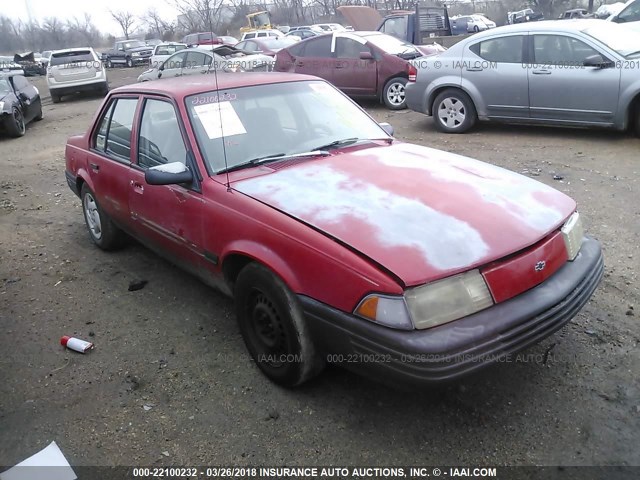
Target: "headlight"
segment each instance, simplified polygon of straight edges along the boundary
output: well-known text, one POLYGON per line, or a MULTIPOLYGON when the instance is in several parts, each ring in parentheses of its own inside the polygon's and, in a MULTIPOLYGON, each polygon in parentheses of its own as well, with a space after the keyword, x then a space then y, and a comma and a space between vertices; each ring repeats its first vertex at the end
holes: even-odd
POLYGON ((389 296, 374 294, 369 295, 362 300, 354 311, 356 315, 376 322, 386 326, 405 330, 430 328, 456 320, 485 309, 493 305, 493 299, 483 277, 477 269, 407 290, 403 296, 389 296))
POLYGON ((474 270, 405 291, 405 299, 416 329, 424 329, 447 323, 485 309, 493 305, 493 299, 483 277, 478 270, 474 270))
POLYGON ((571 261, 575 259, 581 247, 583 239, 584 232, 580 216, 578 212, 575 212, 565 223, 561 229, 567 252, 568 260, 571 261))
POLYGON ((133 52, 132 55, 133 56, 137 57, 141 55, 140 54, 139 52, 133 52))

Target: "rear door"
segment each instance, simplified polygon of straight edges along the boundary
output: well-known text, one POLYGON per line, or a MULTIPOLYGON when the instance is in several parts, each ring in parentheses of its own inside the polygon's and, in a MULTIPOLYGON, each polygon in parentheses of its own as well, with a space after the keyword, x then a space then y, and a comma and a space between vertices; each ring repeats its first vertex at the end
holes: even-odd
POLYGON ((622 70, 613 66, 607 68, 595 67, 587 67, 583 65, 585 58, 595 55, 601 55, 604 61, 611 61, 604 52, 598 50, 584 41, 568 34, 550 34, 532 34, 532 52, 533 60, 528 69, 529 93, 531 108, 531 118, 553 121, 607 125, 613 123, 618 104, 620 77, 622 70))
POLYGON ((375 95, 377 91, 377 68, 378 62, 374 58, 370 59, 360 59, 361 53, 375 54, 372 50, 365 42, 359 42, 352 38, 335 36, 335 51, 336 59, 334 64, 333 79, 332 83, 346 93, 353 96, 364 95, 375 95))
POLYGON ((489 38, 479 42, 469 43, 464 49, 463 60, 457 67, 461 72, 462 86, 472 92, 476 92, 476 97, 478 113, 489 117, 507 119, 529 118, 529 94, 527 72, 523 62, 526 43, 526 35, 517 34, 489 38))
POLYGON ((307 40, 299 47, 304 47, 299 55, 294 60, 294 72, 303 74, 314 75, 333 83, 336 60, 331 50, 333 36, 329 34, 307 40))
POLYGON ((131 146, 133 125, 138 102, 138 96, 114 97, 107 107, 103 110, 92 137, 88 156, 87 169, 97 200, 105 211, 115 222, 125 226, 130 225, 130 219, 128 203, 131 157, 131 146))
POLYGON ((148 185, 145 181, 145 171, 149 168, 173 162, 185 163, 195 173, 196 166, 187 162, 185 135, 174 105, 170 100, 158 97, 145 99, 142 107, 137 145, 136 160, 132 167, 130 174, 129 202, 135 232, 144 239, 162 250, 184 267, 199 269, 203 262, 203 227, 208 224, 203 217, 204 203, 197 180, 193 185, 148 185))

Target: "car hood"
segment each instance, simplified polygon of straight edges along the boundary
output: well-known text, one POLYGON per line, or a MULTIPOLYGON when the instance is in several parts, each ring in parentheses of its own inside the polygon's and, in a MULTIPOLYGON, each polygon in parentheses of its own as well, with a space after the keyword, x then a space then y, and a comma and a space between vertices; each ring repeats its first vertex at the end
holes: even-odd
POLYGON ((143 46, 139 47, 136 47, 128 49, 127 48, 127 52, 137 52, 148 51, 152 51, 154 47, 150 46, 143 46))
POLYGON ((529 178, 495 166, 457 155, 417 145, 397 143, 393 145, 360 149, 352 148, 328 157, 289 165, 285 162, 260 167, 274 172, 233 182, 234 189, 273 207, 325 233, 364 255, 394 274, 406 286, 422 284, 489 263, 530 246, 558 228, 576 208, 575 202, 563 193, 529 178))

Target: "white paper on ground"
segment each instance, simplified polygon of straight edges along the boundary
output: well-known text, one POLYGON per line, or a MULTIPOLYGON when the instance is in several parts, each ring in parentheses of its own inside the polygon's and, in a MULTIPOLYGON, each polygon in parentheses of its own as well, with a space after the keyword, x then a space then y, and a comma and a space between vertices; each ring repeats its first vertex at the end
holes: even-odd
POLYGON ((60 450, 55 441, 47 446, 47 447, 8 470, 0 474, 0 480, 76 480, 77 476, 60 450))
POLYGON ((247 133, 245 128, 232 105, 230 101, 213 103, 195 106, 194 109, 207 134, 209 139, 213 139, 247 133))

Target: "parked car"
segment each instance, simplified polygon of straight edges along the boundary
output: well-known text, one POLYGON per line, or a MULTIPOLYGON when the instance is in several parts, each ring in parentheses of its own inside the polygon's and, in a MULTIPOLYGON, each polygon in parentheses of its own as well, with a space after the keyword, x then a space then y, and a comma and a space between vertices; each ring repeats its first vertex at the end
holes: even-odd
POLYGON ((153 52, 154 47, 146 44, 143 40, 122 40, 115 42, 112 49, 102 53, 102 60, 106 65, 108 69, 118 65, 130 67, 141 64, 148 64, 153 52))
POLYGON ((540 12, 536 12, 530 8, 527 8, 522 10, 513 12, 507 12, 507 24, 515 24, 531 22, 544 20, 544 15, 540 12))
POLYGON ((303 25, 305 26, 300 26, 290 27, 290 28, 288 33, 295 31, 304 30, 311 30, 315 32, 320 34, 327 33, 325 30, 319 27, 311 25, 303 25))
POLYGON ((478 119, 555 125, 608 127, 623 130, 634 125, 640 136, 640 84, 637 70, 632 68, 640 59, 640 33, 628 31, 616 24, 592 19, 567 22, 551 21, 501 27, 474 35, 437 56, 421 60, 417 66, 417 74, 406 87, 407 105, 413 110, 433 116, 436 128, 447 133, 462 133, 468 131, 478 119))
POLYGON ((0 73, 6 72, 10 72, 22 75, 25 73, 21 65, 20 65, 15 62, 13 57, 5 56, 0 56, 0 73))
POLYGON ((588 10, 581 8, 577 8, 579 9, 574 9, 568 10, 562 13, 559 17, 559 19, 580 19, 593 17, 593 15, 588 12, 588 10))
POLYGON ((451 380, 485 367, 544 339, 571 320, 594 292, 604 272, 600 243, 583 235, 582 221, 573 199, 545 184, 501 168, 447 152, 393 140, 390 125, 379 125, 363 110, 327 82, 301 75, 269 73, 220 75, 216 89, 213 83, 184 78, 121 87, 109 93, 85 134, 69 138, 66 149, 66 181, 79 198, 91 241, 104 251, 118 247, 124 231, 235 299, 238 327, 257 367, 272 381, 295 387, 319 373, 326 362, 337 363, 381 381, 421 384, 451 380))
POLYGON ((255 30, 243 33, 240 42, 248 39, 269 38, 279 38, 284 36, 284 33, 276 29, 269 29, 265 30, 255 30))
POLYGON ((480 15, 460 15, 458 16, 450 17, 450 22, 452 35, 457 35, 477 32, 486 30, 491 28, 495 28, 496 24, 485 17, 480 15))
POLYGON ((343 31, 347 30, 341 25, 337 23, 328 23, 324 24, 315 24, 311 26, 319 28, 328 33, 335 31, 343 31))
POLYGON ((14 56, 14 62, 22 67, 22 69, 24 72, 24 76, 35 76, 44 74, 46 71, 43 67, 41 63, 36 60, 34 52, 25 52, 23 53, 16 53, 14 56))
POLYGON ((153 55, 150 57, 149 64, 151 68, 157 67, 161 64, 172 55, 177 52, 186 48, 187 48, 187 45, 182 43, 163 43, 154 47, 153 55))
POLYGON ((199 32, 197 33, 190 34, 183 37, 182 42, 190 47, 193 47, 201 45, 219 45, 223 43, 220 37, 212 32, 199 32))
POLYGON ((378 32, 337 32, 305 40, 281 50, 276 55, 275 71, 303 73, 318 76, 332 83, 350 96, 379 98, 389 109, 402 109, 406 107, 404 88, 413 66, 407 61, 421 56, 422 52, 412 45, 389 35, 378 32))
POLYGON ((297 43, 301 40, 299 39, 293 38, 286 36, 282 37, 255 38, 239 42, 235 47, 246 52, 255 53, 261 53, 273 57, 282 49, 297 43))
POLYGON ((24 76, 13 73, 0 73, 0 130, 12 137, 19 137, 25 134, 27 124, 32 121, 40 121, 43 117, 41 98, 38 89, 29 82, 24 76))
POLYGON ((73 48, 53 51, 51 55, 46 78, 53 104, 60 102, 63 96, 88 91, 94 92, 100 95, 106 95, 109 89, 107 75, 104 67, 98 56, 92 48, 73 48))
POLYGON ((249 54, 236 48, 225 45, 209 47, 198 47, 181 50, 168 58, 162 63, 142 73, 137 80, 140 82, 184 76, 207 74, 213 72, 215 68, 220 72, 242 72, 273 71, 274 59, 262 54, 249 54))
POLYGON ((320 33, 314 30, 308 29, 299 29, 290 32, 285 35, 285 38, 295 38, 304 39, 313 37, 325 34, 325 32, 320 33))
POLYGON ((48 66, 50 58, 52 51, 43 51, 41 55, 41 57, 40 61, 45 69, 45 72, 48 66))
POLYGON ((637 31, 640 31, 640 0, 629 0, 624 7, 620 12, 616 14, 611 16, 609 20, 615 23, 619 23, 632 28, 637 31))

